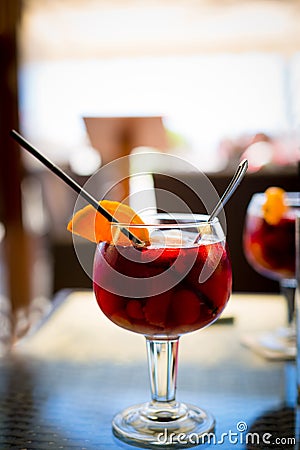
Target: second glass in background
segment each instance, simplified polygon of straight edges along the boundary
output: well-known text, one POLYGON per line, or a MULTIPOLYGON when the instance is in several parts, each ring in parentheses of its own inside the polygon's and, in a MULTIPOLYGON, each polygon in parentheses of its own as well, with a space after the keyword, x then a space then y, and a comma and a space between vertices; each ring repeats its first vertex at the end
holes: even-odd
MULTIPOLYGON (((279 215, 273 220, 268 220, 269 209, 266 209, 266 203, 267 197, 265 193, 258 193, 254 194, 248 206, 244 230, 244 249, 246 257, 251 266, 259 273, 264 276, 278 281, 280 285, 281 291, 285 298, 287 303, 287 326, 275 331, 268 344, 266 339, 264 344, 278 350, 283 347, 290 349, 292 353, 295 349, 295 320, 294 309, 296 284, 295 269, 295 222, 297 213, 300 209, 300 194, 297 192, 285 192, 284 197, 286 208, 281 211, 275 210, 274 213, 279 215)), ((271 203, 270 208, 274 207, 271 203)))

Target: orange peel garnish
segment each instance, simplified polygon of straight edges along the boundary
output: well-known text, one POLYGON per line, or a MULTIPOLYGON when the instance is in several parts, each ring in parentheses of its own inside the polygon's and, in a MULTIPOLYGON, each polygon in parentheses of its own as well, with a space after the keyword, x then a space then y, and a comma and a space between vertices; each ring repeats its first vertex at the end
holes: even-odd
MULTIPOLYGON (((130 245, 130 240, 121 231, 118 235, 112 236, 112 227, 111 222, 107 219, 91 205, 87 205, 87 206, 77 211, 67 225, 67 230, 88 240, 96 243, 103 242, 116 243, 120 245, 130 245)), ((136 225, 143 225, 144 223, 138 214, 129 206, 116 201, 104 200, 99 202, 101 206, 113 216, 120 223, 136 225)), ((149 244, 149 234, 147 228, 141 227, 134 228, 128 227, 128 230, 145 244, 149 244)))
POLYGON ((275 225, 279 223, 281 219, 284 215, 288 208, 285 201, 285 192, 282 188, 276 187, 269 187, 265 192, 266 200, 262 207, 263 216, 266 222, 271 225, 275 225))

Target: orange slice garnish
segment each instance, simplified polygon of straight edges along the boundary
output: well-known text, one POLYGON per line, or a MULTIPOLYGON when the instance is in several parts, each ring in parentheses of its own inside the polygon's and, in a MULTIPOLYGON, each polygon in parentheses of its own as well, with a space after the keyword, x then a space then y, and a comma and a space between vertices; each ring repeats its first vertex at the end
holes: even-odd
POLYGON ((263 216, 266 222, 270 224, 270 225, 274 225, 278 224, 288 208, 285 201, 285 192, 282 188, 276 187, 269 187, 265 192, 266 200, 262 207, 263 216))
MULTIPOLYGON (((100 212, 96 211, 94 207, 88 204, 87 206, 77 211, 68 224, 67 229, 71 232, 93 242, 98 243, 102 241, 111 243, 112 242, 122 245, 126 245, 130 244, 129 238, 124 234, 121 231, 117 234, 112 235, 112 227, 111 222, 106 219, 100 212)), ((99 202, 101 206, 113 216, 120 223, 136 225, 143 225, 144 223, 140 217, 133 209, 126 205, 116 201, 103 200, 99 202)), ((149 234, 147 228, 139 227, 133 229, 128 226, 128 230, 141 241, 145 244, 149 244, 149 234)), ((114 230, 118 231, 119 227, 114 227, 114 230)))

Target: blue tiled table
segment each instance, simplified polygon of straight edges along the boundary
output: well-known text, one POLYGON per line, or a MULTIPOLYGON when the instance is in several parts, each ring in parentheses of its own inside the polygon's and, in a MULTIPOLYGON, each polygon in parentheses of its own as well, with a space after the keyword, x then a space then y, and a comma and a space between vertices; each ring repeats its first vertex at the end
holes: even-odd
MULTIPOLYGON (((40 328, 17 344, 10 355, 0 359, 0 449, 38 450, 51 449, 79 449, 84 450, 127 449, 134 448, 118 441, 111 432, 111 419, 121 408, 149 400, 149 392, 144 337, 120 329, 106 319, 98 309, 92 292, 68 292, 64 298, 40 328)), ((283 300, 280 296, 234 294, 226 311, 227 319, 204 330, 182 337, 180 343, 177 398, 210 410, 216 418, 216 439, 208 448, 224 449, 269 448, 293 448, 286 446, 252 446, 246 443, 246 436, 266 413, 275 415, 284 408, 283 420, 291 427, 288 433, 292 438, 293 425, 289 407, 293 404, 295 371, 293 361, 267 360, 241 344, 242 335, 272 329, 283 324, 285 308, 283 300), (242 422, 246 430, 243 434, 240 430, 242 422)))

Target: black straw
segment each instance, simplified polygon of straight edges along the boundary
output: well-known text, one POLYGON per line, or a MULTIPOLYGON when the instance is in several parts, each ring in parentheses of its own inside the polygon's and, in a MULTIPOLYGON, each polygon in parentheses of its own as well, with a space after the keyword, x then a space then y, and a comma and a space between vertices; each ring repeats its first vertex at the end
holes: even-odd
MULTIPOLYGON (((106 209, 101 206, 97 200, 93 197, 81 186, 67 174, 61 169, 52 162, 44 155, 41 153, 16 131, 11 129, 10 136, 31 154, 35 157, 51 171, 61 179, 100 213, 106 218, 109 222, 118 223, 118 220, 113 217, 106 209)), ((140 240, 126 228, 121 227, 121 231, 135 244, 143 244, 140 240)))

